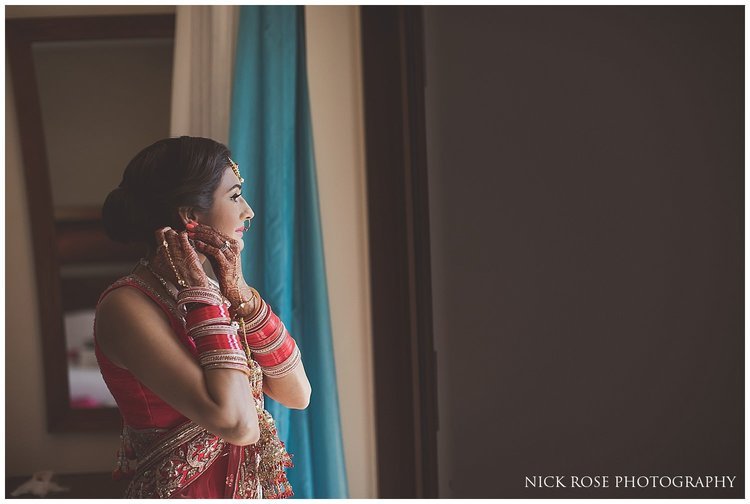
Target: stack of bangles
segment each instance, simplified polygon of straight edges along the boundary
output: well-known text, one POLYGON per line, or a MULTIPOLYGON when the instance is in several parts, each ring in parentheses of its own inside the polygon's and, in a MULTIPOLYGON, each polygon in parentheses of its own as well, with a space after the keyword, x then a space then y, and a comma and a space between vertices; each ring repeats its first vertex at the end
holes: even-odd
POLYGON ((234 369, 244 372, 246 376, 250 376, 250 369, 248 365, 248 358, 239 340, 237 332, 237 324, 231 322, 228 309, 221 296, 218 292, 209 288, 189 287, 180 291, 178 295, 178 309, 184 311, 187 305, 186 328, 189 336, 195 341, 199 356, 200 366, 206 370, 210 369, 225 368, 234 369))
POLYGON ((261 303, 254 314, 248 317, 236 316, 240 330, 246 341, 255 361, 259 364, 264 375, 273 378, 280 378, 293 372, 301 362, 301 353, 295 341, 288 332, 284 325, 266 302, 254 290, 253 295, 261 303))

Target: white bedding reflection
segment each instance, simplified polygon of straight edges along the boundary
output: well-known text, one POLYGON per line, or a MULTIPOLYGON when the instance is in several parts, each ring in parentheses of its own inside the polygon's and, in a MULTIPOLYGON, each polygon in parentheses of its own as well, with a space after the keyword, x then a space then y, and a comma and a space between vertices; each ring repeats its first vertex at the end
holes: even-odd
POLYGON ((70 388, 70 403, 72 408, 87 408, 116 407, 116 404, 102 377, 95 357, 94 348, 93 330, 95 309, 69 311, 64 314, 69 382, 70 388))

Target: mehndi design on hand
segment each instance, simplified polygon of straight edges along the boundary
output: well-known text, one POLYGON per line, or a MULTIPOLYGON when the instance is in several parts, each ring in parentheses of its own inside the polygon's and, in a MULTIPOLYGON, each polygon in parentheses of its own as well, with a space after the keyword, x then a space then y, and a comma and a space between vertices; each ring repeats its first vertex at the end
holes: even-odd
POLYGON ((242 275, 240 250, 238 241, 229 237, 210 226, 192 222, 187 225, 189 237, 195 241, 196 250, 206 255, 212 266, 217 277, 222 295, 228 299, 234 308, 238 306, 243 302, 250 300, 253 295, 252 290, 246 283, 242 275))
POLYGON ((211 285, 195 250, 188 241, 188 236, 186 232, 179 233, 168 227, 155 231, 156 242, 160 244, 157 249, 155 257, 151 262, 152 268, 169 278, 180 290, 186 287, 206 287, 211 285))

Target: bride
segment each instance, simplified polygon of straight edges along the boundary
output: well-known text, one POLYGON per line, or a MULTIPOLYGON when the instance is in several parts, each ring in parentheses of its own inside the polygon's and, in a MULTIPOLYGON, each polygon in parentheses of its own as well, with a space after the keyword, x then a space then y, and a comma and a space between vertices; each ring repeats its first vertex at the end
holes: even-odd
POLYGON ((296 342, 257 291, 246 283, 241 270, 240 251, 244 248, 243 233, 247 232, 254 213, 241 194, 243 180, 225 145, 206 138, 182 137, 161 140, 139 152, 126 168, 120 185, 109 194, 102 209, 107 236, 123 243, 145 243, 147 252, 130 274, 117 280, 103 292, 97 305, 94 333, 96 355, 104 380, 115 399, 124 421, 114 478, 130 478, 125 498, 282 498, 294 495, 284 472, 292 465, 290 456, 279 439, 271 416, 264 408, 263 393, 289 408, 306 409, 311 390, 296 342), (202 266, 208 260, 218 281, 211 280, 202 266))

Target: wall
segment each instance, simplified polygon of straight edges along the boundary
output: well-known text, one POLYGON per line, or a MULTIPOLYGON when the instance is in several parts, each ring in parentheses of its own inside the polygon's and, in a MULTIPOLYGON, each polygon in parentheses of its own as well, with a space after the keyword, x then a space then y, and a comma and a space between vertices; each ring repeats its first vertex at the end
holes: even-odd
MULTIPOLYGON (((370 342, 369 296, 362 126, 361 86, 359 56, 358 7, 306 7, 309 80, 328 285, 329 291, 345 454, 351 498, 376 498, 373 396, 370 342)), ((6 476, 24 475, 40 469, 51 469, 62 473, 110 471, 119 440, 117 433, 51 435, 46 432, 42 359, 29 219, 14 100, 9 71, 6 63, 6 277, 7 293, 5 311, 13 317, 6 317, 6 476)), ((6 17, 157 12, 173 12, 173 7, 121 6, 117 7, 81 6, 8 7, 6 17)))
POLYGON ((316 164, 319 186, 326 269, 332 320, 335 357, 346 462, 351 498, 377 498, 374 412, 374 392, 371 345, 369 265, 368 253, 363 124, 363 115, 359 33, 359 8, 355 6, 305 6, 307 38, 308 73, 316 164))
POLYGON ((433 6, 425 8, 426 96, 435 347, 438 355, 439 451, 439 496, 445 498, 741 497, 744 491, 743 320, 743 7, 433 6), (734 489, 570 489, 570 475, 692 475, 737 475, 734 489), (562 475, 568 488, 525 488, 525 476, 562 475))

